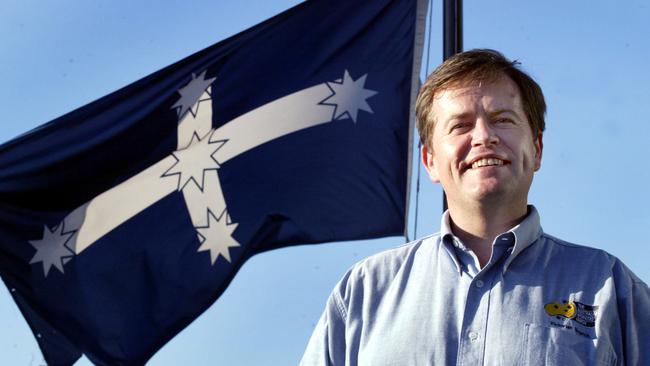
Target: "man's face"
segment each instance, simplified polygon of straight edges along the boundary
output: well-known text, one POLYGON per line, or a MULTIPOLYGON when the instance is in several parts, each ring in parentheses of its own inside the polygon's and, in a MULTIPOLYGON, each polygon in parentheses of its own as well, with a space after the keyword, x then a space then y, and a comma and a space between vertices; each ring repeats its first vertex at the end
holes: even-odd
POLYGON ((519 90, 512 80, 504 76, 496 82, 468 84, 437 93, 432 104, 432 116, 435 116, 435 125, 430 143, 431 151, 423 146, 422 151, 423 161, 432 181, 441 183, 450 203, 492 203, 525 204, 534 172, 540 168, 543 144, 541 134, 535 139, 523 108, 519 90))

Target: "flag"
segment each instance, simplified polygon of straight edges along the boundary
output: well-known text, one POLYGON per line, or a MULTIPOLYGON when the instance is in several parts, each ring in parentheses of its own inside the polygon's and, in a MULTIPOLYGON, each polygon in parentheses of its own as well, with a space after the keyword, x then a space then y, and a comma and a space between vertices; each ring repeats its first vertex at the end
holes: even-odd
POLYGON ((403 234, 405 226, 411 107, 419 74, 418 41, 421 36, 423 1, 343 1, 313 0, 302 4, 0 146, 0 274, 35 335, 48 364, 73 364, 83 354, 96 364, 142 364, 216 300, 244 262, 254 254, 285 246, 403 234))

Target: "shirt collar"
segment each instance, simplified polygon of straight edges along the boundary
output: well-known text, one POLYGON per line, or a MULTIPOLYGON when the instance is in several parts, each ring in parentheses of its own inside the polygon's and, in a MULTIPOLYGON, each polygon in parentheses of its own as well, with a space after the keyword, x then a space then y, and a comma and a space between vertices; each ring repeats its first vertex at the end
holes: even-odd
POLYGON ((455 265, 457 269, 458 273, 462 275, 462 266, 460 262, 455 253, 454 248, 456 242, 456 238, 451 230, 450 217, 449 209, 443 213, 441 220, 440 233, 440 237, 443 244, 447 249, 447 251, 455 265))
POLYGON ((540 238, 543 232, 540 222, 540 218, 536 208, 532 205, 528 205, 528 213, 523 221, 508 231, 514 234, 514 249, 506 261, 503 268, 503 272, 505 272, 514 259, 528 247, 540 238))
MULTIPOLYGON (((512 246, 512 236, 514 236, 514 247, 511 253, 506 260, 503 269, 504 273, 515 258, 528 247, 536 241, 543 233, 540 223, 540 218, 536 208, 532 205, 528 205, 528 213, 522 222, 505 232, 499 235, 495 239, 495 245, 500 240, 509 241, 512 246)), ((448 247, 448 251, 451 255, 452 259, 456 266, 459 273, 462 273, 462 266, 454 252, 454 247, 456 238, 451 229, 450 216, 449 209, 443 213, 441 220, 440 235, 442 243, 448 247)))

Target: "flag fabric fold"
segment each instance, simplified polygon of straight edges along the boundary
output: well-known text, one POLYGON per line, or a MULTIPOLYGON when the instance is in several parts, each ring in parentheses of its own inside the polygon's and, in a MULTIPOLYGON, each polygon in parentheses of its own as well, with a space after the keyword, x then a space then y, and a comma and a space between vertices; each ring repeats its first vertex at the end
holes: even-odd
POLYGON ((169 340, 209 307, 223 292, 241 265, 254 254, 285 246, 403 234, 405 226, 409 148, 409 119, 413 85, 417 85, 416 19, 424 1, 340 1, 310 0, 0 146, 0 274, 32 329, 47 362, 53 365, 73 364, 83 353, 96 365, 143 364, 169 340))

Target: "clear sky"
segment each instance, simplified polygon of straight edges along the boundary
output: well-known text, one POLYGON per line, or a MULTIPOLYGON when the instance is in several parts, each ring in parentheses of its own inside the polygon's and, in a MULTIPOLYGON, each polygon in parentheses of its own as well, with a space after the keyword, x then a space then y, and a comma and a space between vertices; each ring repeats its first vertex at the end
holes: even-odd
MULTIPOLYGON (((495 48, 522 62, 524 69, 537 79, 546 94, 548 109, 542 168, 536 175, 529 199, 539 209, 545 231, 566 240, 601 248, 621 258, 643 281, 650 282, 650 254, 646 230, 650 227, 650 173, 646 156, 650 151, 650 112, 650 72, 649 7, 645 1, 488 1, 464 1, 465 48, 495 48)), ((1 143, 135 81, 155 71, 257 23, 298 3, 294 0, 190 1, 81 1, 3 0, 0 18, 0 105, 3 112, 0 128, 1 143)), ((222 297, 206 312, 153 357, 149 365, 296 365, 331 289, 349 266, 367 255, 404 243, 404 238, 395 237, 376 240, 293 247, 264 253, 247 262, 222 297)), ((30 330, 4 287, 0 291, 0 363, 16 365, 44 364, 30 330)), ((419 200, 418 236, 438 231, 441 208, 441 188, 428 182, 422 174, 419 200)), ((431 71, 441 60, 441 3, 434 0, 429 60, 422 68, 431 71)), ((90 364, 83 358, 78 365, 90 364)))

